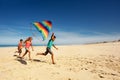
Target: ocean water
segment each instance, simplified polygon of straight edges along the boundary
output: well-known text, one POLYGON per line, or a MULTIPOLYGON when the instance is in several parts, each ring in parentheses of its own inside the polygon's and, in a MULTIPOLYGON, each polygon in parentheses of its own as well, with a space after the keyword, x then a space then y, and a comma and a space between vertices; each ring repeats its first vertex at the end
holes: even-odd
POLYGON ((17 45, 0 45, 0 47, 17 47, 17 45))
MULTIPOLYGON (((0 45, 0 47, 17 47, 19 45, 0 45)), ((35 46, 47 46, 45 45, 32 45, 35 46)))

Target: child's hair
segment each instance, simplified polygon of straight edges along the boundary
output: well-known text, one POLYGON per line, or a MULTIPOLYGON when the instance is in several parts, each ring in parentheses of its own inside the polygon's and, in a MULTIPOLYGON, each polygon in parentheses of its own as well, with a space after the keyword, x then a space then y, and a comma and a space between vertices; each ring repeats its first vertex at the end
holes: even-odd
POLYGON ((25 44, 27 40, 28 42, 31 38, 32 40, 32 37, 28 37, 24 42, 25 44))
POLYGON ((20 39, 20 41, 23 41, 23 39, 20 39))
POLYGON ((56 36, 53 37, 56 38, 56 36))
POLYGON ((50 40, 56 39, 56 36, 52 36, 54 37, 50 40))

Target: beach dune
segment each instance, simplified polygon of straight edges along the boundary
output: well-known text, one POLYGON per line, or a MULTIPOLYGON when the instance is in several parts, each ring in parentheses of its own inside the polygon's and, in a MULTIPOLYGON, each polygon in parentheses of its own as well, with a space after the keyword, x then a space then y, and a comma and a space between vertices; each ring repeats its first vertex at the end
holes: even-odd
MULTIPOLYGON (((36 56, 37 51, 38 52, 44 52, 46 48, 45 46, 34 46, 34 51, 31 51, 32 61, 29 61, 28 56, 27 54, 23 60, 22 60, 17 57, 18 53, 14 53, 17 49, 17 47, 1 47, 0 50, 0 80, 120 80, 120 42, 110 42, 108 43, 93 44, 79 45, 74 45, 56 46, 60 49, 58 50, 52 49, 52 52, 53 50, 55 56, 55 60, 56 64, 54 66, 51 62, 51 57, 49 54, 46 56, 40 56, 42 55, 36 56)), ((25 50, 23 48, 23 54, 25 50)))

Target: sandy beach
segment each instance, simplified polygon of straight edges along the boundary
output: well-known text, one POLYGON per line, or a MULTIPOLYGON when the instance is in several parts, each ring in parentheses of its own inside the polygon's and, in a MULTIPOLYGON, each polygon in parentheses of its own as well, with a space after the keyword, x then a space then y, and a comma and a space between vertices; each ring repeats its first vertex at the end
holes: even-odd
MULTIPOLYGON (((59 48, 59 50, 55 50, 53 47, 52 51, 53 51, 55 56, 55 60, 56 64, 54 66, 51 62, 51 57, 49 53, 47 56, 40 56, 42 55, 36 56, 37 51, 38 52, 44 52, 46 48, 45 46, 40 46, 34 47, 34 51, 31 51, 31 55, 33 60, 31 61, 28 60, 28 56, 27 54, 23 60, 22 60, 18 58, 15 56, 13 55, 18 55, 18 53, 14 53, 17 49, 17 47, 1 47, 0 50, 0 80, 120 80, 120 42, 112 42, 108 43, 93 44, 79 45, 73 45, 59 46, 55 45, 59 48)), ((23 48, 23 52, 25 51, 23 48)))

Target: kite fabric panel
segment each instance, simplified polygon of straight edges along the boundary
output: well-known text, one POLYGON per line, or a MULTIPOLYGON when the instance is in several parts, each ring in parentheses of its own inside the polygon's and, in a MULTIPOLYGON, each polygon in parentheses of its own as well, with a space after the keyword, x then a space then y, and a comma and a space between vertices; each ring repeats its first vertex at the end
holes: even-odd
POLYGON ((46 40, 48 37, 50 30, 51 32, 52 25, 51 21, 44 21, 40 22, 35 22, 33 23, 35 27, 42 35, 43 40, 46 40))

